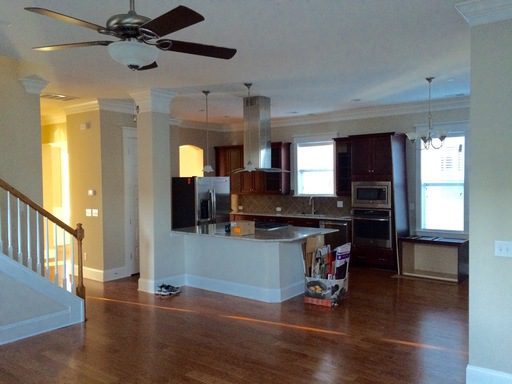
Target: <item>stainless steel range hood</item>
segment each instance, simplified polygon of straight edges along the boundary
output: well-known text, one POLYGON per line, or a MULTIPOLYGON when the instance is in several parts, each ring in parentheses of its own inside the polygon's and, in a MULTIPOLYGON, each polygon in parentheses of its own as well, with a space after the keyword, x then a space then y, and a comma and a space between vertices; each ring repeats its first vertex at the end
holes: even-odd
POLYGON ((243 99, 244 137, 244 170, 248 171, 255 170, 265 170, 271 168, 271 147, 270 102, 270 98, 262 96, 250 96, 243 99))

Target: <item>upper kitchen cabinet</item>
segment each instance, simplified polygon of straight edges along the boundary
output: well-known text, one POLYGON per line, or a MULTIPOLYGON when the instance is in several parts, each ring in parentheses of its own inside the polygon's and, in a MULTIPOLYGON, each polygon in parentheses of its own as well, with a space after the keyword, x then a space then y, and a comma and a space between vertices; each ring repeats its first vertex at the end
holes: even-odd
POLYGON ((215 166, 216 176, 230 176, 231 193, 240 193, 241 189, 241 173, 237 173, 233 174, 232 172, 243 167, 243 145, 231 145, 229 146, 219 146, 215 147, 215 166))
POLYGON ((335 170, 336 192, 336 196, 347 196, 351 194, 351 183, 352 179, 351 160, 351 140, 348 138, 335 138, 335 170))
POLYGON ((269 172, 265 173, 265 193, 272 194, 290 194, 290 143, 274 142, 271 145, 271 167, 274 168, 281 169, 283 172, 269 172))
POLYGON ((231 192, 237 194, 289 194, 290 190, 290 143, 275 142, 271 144, 271 167, 281 169, 281 172, 261 172, 263 171, 232 173, 233 171, 244 167, 243 150, 243 145, 221 146, 215 147, 216 159, 216 176, 231 176, 231 192))
POLYGON ((383 134, 359 135, 350 136, 351 154, 351 162, 352 180, 374 180, 383 181, 392 180, 393 170, 391 143, 391 133, 383 134))

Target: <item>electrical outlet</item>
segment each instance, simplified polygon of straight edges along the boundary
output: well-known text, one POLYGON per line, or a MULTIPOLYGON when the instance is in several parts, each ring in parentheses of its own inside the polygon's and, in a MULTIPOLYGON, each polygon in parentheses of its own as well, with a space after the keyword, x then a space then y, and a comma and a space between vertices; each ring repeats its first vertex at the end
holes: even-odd
POLYGON ((504 257, 512 257, 512 242, 510 241, 504 241, 496 240, 495 243, 495 256, 504 257))
POLYGON ((336 203, 338 208, 343 208, 344 204, 343 206, 343 200, 338 201, 336 203))
POLYGON ((275 209, 277 213, 278 211, 278 213, 282 211, 282 208, 281 207, 276 207, 275 209))

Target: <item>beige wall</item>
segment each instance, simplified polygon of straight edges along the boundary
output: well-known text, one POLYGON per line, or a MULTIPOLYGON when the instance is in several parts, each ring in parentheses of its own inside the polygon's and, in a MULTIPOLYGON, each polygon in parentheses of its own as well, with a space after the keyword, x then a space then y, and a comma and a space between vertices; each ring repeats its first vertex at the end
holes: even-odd
POLYGON ((494 240, 512 240, 512 206, 509 199, 512 194, 512 173, 510 147, 512 140, 512 21, 505 21, 471 28, 471 82, 472 95, 471 100, 470 183, 470 297, 469 364, 512 374, 512 258, 494 257, 494 240))
POLYGON ((42 204, 42 167, 41 144, 40 111, 39 96, 27 93, 19 80, 18 62, 0 56, 0 176, 35 201, 42 204))
POLYGON ((124 190, 123 167, 123 140, 122 131, 123 127, 134 126, 132 115, 123 113, 100 110, 71 114, 67 116, 69 162, 70 162, 71 223, 75 224, 79 222, 83 223, 86 233, 84 247, 87 257, 84 263, 86 267, 105 271, 117 268, 121 268, 125 265, 124 246, 124 190), (87 217, 84 212, 88 208, 97 208, 99 212, 99 217, 87 217), (91 189, 96 191, 96 196, 88 196, 87 191, 91 189), (90 128, 84 129, 80 127, 87 123, 90 128))
POLYGON ((101 131, 99 110, 81 113, 67 115, 67 131, 69 158, 71 213, 70 221, 73 227, 77 223, 82 223, 85 230, 85 238, 83 244, 83 251, 87 254, 83 266, 100 270, 104 269, 103 250, 103 229, 102 220, 103 216, 102 187, 102 174, 101 131), (99 217, 86 217, 85 212, 86 208, 99 208, 99 217), (89 189, 96 189, 96 196, 91 197, 86 194, 89 189), (81 129, 81 124, 89 123, 89 129, 81 129))
POLYGON ((125 263, 124 236, 124 174, 123 145, 123 127, 134 127, 133 116, 129 114, 102 110, 100 113, 101 135, 102 177, 102 197, 103 214, 101 218, 103 222, 104 250, 104 270, 123 267, 125 263))

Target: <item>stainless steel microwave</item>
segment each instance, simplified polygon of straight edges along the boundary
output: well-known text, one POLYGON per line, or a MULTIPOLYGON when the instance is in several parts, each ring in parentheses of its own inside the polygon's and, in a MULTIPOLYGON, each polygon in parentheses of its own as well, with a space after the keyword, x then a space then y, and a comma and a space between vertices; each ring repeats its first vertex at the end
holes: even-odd
POLYGON ((387 181, 357 181, 352 183, 352 208, 372 208, 391 209, 392 204, 391 195, 391 182, 387 181))

